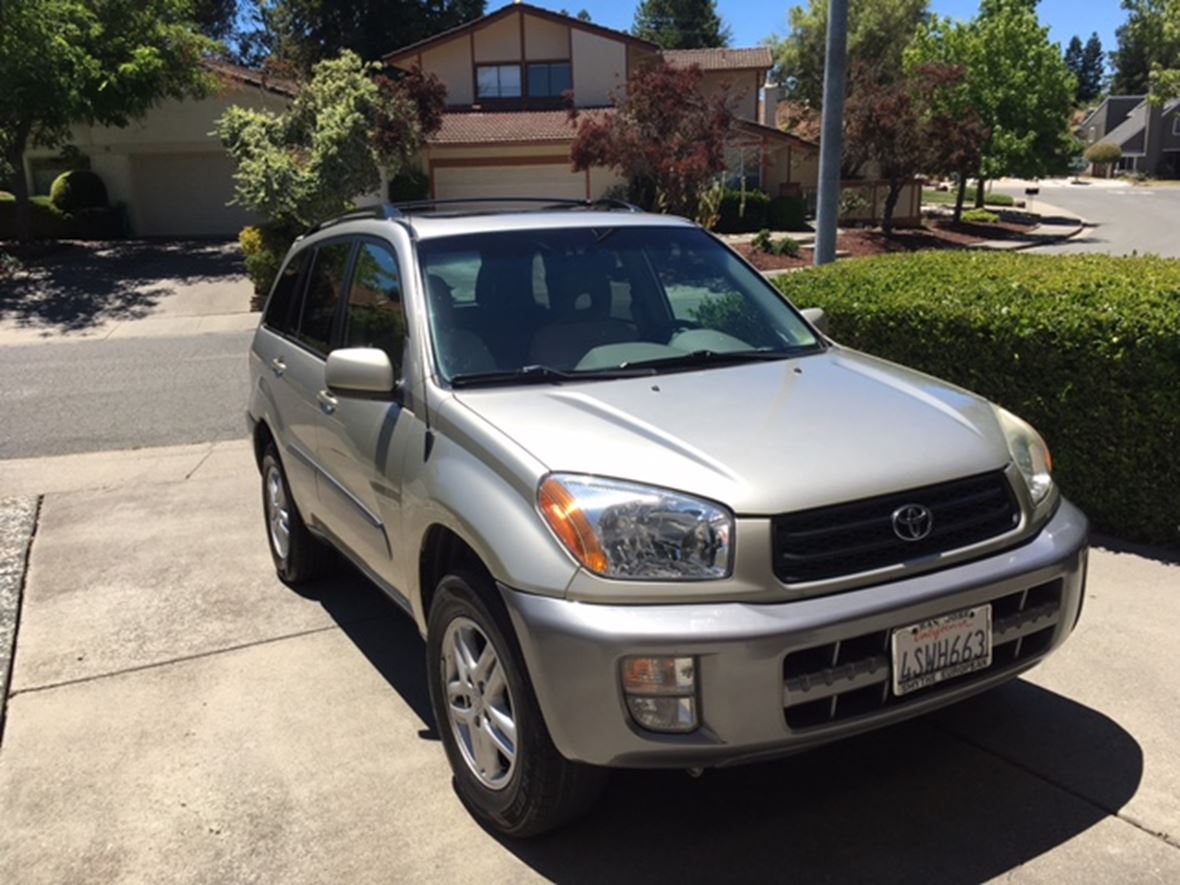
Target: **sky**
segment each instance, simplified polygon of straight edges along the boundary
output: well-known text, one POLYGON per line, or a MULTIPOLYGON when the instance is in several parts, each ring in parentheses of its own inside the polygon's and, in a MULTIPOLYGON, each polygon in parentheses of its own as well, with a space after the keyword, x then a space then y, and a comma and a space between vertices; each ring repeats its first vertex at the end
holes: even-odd
MULTIPOLYGON (((1041 0, 1038 10, 1042 21, 1050 26, 1052 39, 1064 47, 1075 33, 1085 42, 1091 32, 1097 32, 1106 51, 1111 51, 1116 47, 1114 31, 1126 18, 1118 0, 1041 0)), ((760 0, 718 0, 719 13, 733 31, 732 46, 756 46, 773 32, 783 33, 787 31, 787 9, 797 3, 760 0)), ((528 0, 535 5, 558 11, 564 9, 574 13, 583 8, 587 9, 595 22, 604 26, 624 30, 630 30, 638 0, 528 0)), ((978 9, 978 0, 931 0, 931 10, 940 15, 963 19, 973 18, 978 9)), ((508 0, 488 0, 488 11, 500 8, 508 0)))

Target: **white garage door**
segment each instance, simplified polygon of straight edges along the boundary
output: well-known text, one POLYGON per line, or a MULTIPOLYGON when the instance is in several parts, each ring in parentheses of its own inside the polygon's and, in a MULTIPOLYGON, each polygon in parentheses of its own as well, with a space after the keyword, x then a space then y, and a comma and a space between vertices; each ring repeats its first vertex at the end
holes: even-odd
POLYGON ((586 176, 584 172, 571 172, 567 160, 560 163, 538 164, 533 165, 440 167, 434 168, 434 194, 437 199, 504 197, 534 197, 586 199, 586 176))
POLYGON ((226 205, 233 195, 233 161, 222 152, 169 154, 138 154, 131 157, 135 202, 132 211, 136 234, 146 236, 236 236, 239 231, 254 220, 254 216, 238 207, 226 205))

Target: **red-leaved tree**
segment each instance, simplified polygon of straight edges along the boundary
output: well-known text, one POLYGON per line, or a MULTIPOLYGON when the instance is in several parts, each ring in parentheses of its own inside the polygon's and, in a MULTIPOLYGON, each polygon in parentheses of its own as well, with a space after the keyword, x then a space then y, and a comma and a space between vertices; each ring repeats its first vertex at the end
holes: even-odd
POLYGON ((703 87, 703 75, 699 67, 677 68, 661 63, 637 71, 612 97, 616 108, 611 112, 579 115, 576 110, 570 112, 578 127, 571 154, 575 170, 582 171, 595 166, 614 168, 627 182, 629 199, 645 208, 694 217, 702 191, 725 169, 725 143, 735 121, 728 90, 706 93, 703 87))

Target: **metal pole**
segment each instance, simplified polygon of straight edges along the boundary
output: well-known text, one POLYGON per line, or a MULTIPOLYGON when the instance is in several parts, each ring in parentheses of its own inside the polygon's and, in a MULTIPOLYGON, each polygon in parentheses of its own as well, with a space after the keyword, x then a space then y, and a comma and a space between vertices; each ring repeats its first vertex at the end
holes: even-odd
POLYGON ((830 0, 828 8, 821 138, 817 207, 817 231, 814 262, 817 266, 835 261, 838 216, 839 212, 842 124, 845 90, 846 66, 847 0, 830 0))

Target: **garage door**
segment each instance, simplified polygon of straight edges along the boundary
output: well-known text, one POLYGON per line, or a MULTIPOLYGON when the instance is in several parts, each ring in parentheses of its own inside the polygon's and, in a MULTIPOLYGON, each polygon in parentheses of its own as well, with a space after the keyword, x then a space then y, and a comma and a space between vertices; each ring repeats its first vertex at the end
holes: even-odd
POLYGON ((131 157, 135 204, 132 213, 136 234, 146 236, 235 236, 245 226, 253 221, 254 216, 238 207, 226 205, 233 195, 233 161, 223 153, 213 152, 170 154, 138 154, 131 157))
POLYGON ((536 197, 586 199, 586 176, 584 172, 571 172, 567 159, 559 163, 520 165, 458 166, 434 166, 434 196, 439 199, 503 197, 536 197))

